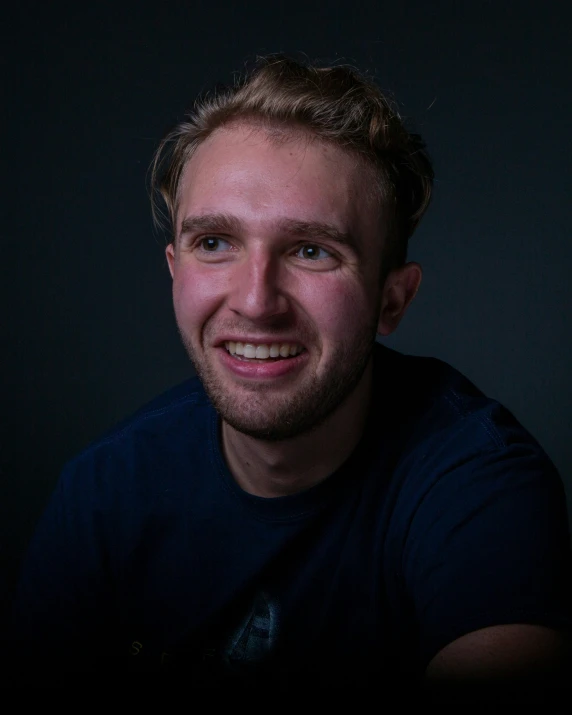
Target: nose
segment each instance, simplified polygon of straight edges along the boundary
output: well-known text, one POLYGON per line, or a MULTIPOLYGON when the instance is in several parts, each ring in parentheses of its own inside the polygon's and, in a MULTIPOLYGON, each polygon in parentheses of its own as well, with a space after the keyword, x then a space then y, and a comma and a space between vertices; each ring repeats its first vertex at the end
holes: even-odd
POLYGON ((281 284, 281 272, 278 258, 267 253, 260 253, 246 257, 235 266, 228 306, 232 311, 252 321, 263 322, 284 314, 288 311, 288 301, 281 284))

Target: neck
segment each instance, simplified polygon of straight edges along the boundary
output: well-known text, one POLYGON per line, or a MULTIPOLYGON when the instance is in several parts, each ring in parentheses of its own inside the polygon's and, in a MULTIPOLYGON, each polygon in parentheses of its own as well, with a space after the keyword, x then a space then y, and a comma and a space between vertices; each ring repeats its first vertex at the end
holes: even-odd
POLYGON ((239 486, 248 493, 263 497, 277 497, 296 493, 307 489, 322 481, 340 467, 354 450, 364 432, 370 404, 373 368, 371 359, 360 381, 353 391, 327 419, 312 431, 287 440, 272 442, 257 439, 239 432, 223 421, 222 426, 223 452, 230 470, 239 486))

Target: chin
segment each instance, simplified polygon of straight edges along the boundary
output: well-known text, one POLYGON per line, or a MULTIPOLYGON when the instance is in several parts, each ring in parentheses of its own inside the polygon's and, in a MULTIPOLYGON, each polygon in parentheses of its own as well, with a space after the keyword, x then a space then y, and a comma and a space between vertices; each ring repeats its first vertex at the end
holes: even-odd
POLYGON ((279 423, 273 422, 251 421, 238 419, 232 415, 225 415, 221 413, 222 419, 234 430, 252 438, 263 441, 274 442, 289 440, 310 432, 317 428, 319 423, 306 424, 301 421, 290 422, 284 421, 279 423))

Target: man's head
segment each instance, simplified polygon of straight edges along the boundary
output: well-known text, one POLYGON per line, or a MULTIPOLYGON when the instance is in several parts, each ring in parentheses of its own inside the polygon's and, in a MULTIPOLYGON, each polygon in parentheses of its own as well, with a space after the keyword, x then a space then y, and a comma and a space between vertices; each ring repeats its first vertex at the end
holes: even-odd
POLYGON ((164 142, 153 166, 156 178, 166 147, 171 149, 160 188, 172 221, 173 239, 167 249, 177 321, 182 339, 211 399, 227 423, 240 432, 266 440, 285 439, 313 429, 352 395, 369 362, 376 333, 391 333, 416 293, 422 275, 419 265, 402 263, 408 237, 429 201, 432 174, 419 139, 409 136, 380 92, 347 68, 318 69, 303 67, 289 60, 271 57, 245 82, 199 104, 189 122, 179 126, 164 142))
POLYGON ((239 78, 233 87, 224 87, 197 100, 193 112, 164 138, 156 152, 152 166, 152 193, 154 218, 160 223, 162 213, 158 196, 164 200, 172 239, 176 239, 181 180, 186 165, 200 144, 219 127, 240 120, 263 126, 279 140, 293 128, 305 128, 311 136, 330 142, 361 158, 371 173, 370 189, 380 203, 381 219, 379 236, 382 253, 380 281, 383 286, 389 273, 406 262, 408 242, 430 202, 433 182, 433 170, 421 137, 407 130, 393 102, 371 81, 347 65, 321 67, 279 55, 260 58, 253 71, 239 78))

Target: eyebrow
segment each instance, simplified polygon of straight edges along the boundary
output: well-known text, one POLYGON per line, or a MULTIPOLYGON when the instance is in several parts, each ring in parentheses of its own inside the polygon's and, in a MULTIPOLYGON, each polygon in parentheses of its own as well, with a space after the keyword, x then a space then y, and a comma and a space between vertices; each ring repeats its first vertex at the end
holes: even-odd
MULTIPOLYGON (((298 236, 314 240, 328 240, 351 249, 357 254, 361 255, 360 247, 353 233, 341 231, 334 225, 322 222, 284 218, 278 221, 277 228, 279 232, 294 236, 298 236)), ((228 214, 218 213, 213 213, 187 217, 182 221, 179 236, 199 231, 231 233, 241 233, 244 229, 243 224, 238 218, 228 214)))
POLYGON ((239 232, 242 228, 242 224, 239 219, 226 214, 217 213, 213 214, 206 214, 194 216, 189 216, 182 220, 179 236, 200 231, 206 231, 232 233, 239 232))

